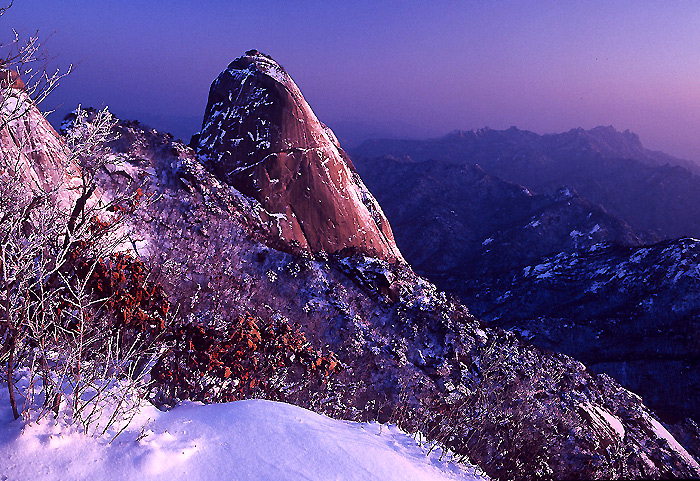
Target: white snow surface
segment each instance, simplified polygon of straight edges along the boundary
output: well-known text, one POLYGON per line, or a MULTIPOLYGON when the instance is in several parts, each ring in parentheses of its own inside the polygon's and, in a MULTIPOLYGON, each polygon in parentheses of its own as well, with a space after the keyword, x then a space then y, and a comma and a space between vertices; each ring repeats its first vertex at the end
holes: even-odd
POLYGON ((262 400, 251 400, 220 404, 185 403, 166 413, 146 404, 123 433, 110 444, 108 439, 90 437, 69 426, 47 419, 23 427, 23 423, 12 419, 6 396, 2 396, 0 414, 0 479, 17 481, 74 480, 109 481, 126 480, 208 481, 225 480, 265 480, 288 481, 367 480, 400 481, 477 480, 488 479, 475 474, 473 469, 439 460, 439 449, 427 456, 427 448, 419 446, 413 438, 391 425, 338 421, 292 405, 262 400))
POLYGON ((593 404, 593 408, 597 411, 599 415, 603 417, 608 424, 609 424, 619 437, 623 441, 625 436, 625 431, 624 427, 619 419, 600 406, 594 405, 593 404))
POLYGON ((651 426, 654 433, 658 439, 663 439, 668 443, 669 447, 678 453, 685 461, 696 469, 700 469, 700 465, 698 463, 678 442, 668 431, 664 426, 652 417, 647 415, 647 419, 651 426))

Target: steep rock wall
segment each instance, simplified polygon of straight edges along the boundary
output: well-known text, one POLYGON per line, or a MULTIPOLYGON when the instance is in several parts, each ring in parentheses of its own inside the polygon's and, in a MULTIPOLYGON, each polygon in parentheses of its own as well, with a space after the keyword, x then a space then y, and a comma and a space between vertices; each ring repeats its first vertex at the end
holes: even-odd
POLYGON ((318 120, 291 77, 272 59, 256 51, 251 51, 234 61, 212 84, 197 149, 198 154, 209 168, 222 180, 259 202, 265 211, 264 216, 271 221, 273 235, 291 250, 358 253, 378 257, 391 262, 402 259, 388 222, 375 199, 368 191, 332 132, 318 120))

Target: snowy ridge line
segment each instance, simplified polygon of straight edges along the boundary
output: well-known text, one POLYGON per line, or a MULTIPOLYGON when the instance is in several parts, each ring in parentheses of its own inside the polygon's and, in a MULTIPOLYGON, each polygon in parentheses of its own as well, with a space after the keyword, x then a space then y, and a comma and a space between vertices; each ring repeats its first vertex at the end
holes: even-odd
MULTIPOLYGON (((392 425, 338 421, 289 404, 260 400, 252 400, 209 405, 188 401, 164 413, 143 400, 138 411, 121 433, 110 443, 107 438, 91 437, 60 419, 46 418, 26 426, 12 419, 5 387, 0 398, 0 444, 4 448, 0 461, 0 478, 15 481, 67 481, 76 480, 107 481, 139 479, 145 481, 185 481, 243 479, 251 481, 324 481, 331 479, 366 481, 381 479, 387 481, 488 481, 477 467, 454 464, 445 460, 439 448, 430 450, 392 425)), ((26 393, 28 384, 25 376, 20 383, 26 393)))

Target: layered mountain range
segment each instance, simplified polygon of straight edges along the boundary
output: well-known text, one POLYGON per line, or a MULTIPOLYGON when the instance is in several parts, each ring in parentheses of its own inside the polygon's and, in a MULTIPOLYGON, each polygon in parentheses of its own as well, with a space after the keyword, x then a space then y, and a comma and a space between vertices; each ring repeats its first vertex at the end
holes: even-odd
POLYGON ((610 213, 624 220, 650 241, 688 236, 700 237, 700 180, 697 174, 700 170, 695 163, 645 149, 636 135, 628 131, 620 133, 611 127, 600 127, 590 130, 576 129, 560 134, 540 135, 512 127, 503 131, 484 129, 473 131, 456 131, 444 137, 425 141, 378 140, 368 141, 352 151, 353 157, 375 158, 387 155, 395 157, 408 156, 416 162, 431 160, 460 165, 478 164, 487 172, 503 180, 524 186, 536 193, 551 194, 564 185, 573 189, 590 201, 600 204, 610 213))
POLYGON ((473 313, 495 325, 517 330, 544 348, 567 352, 598 370, 612 375, 651 404, 674 418, 699 415, 698 392, 698 308, 697 246, 694 240, 673 237, 696 235, 700 186, 697 165, 644 149, 636 135, 604 126, 588 131, 577 129, 562 134, 541 136, 521 130, 457 132, 431 141, 369 141, 354 152, 357 167, 382 205, 395 230, 398 244, 415 269, 445 290, 457 294, 473 313))
MULTIPOLYGON (((386 218, 327 128, 319 122, 288 75, 273 59, 251 50, 231 64, 212 85, 201 134, 188 147, 134 121, 120 121, 113 130, 120 137, 109 144, 113 158, 101 174, 101 195, 139 189, 149 200, 127 220, 132 252, 152 266, 181 322, 202 331, 224 329, 242 317, 288 323, 302 329, 315 351, 332 350, 340 367, 318 385, 318 393, 291 391, 285 384, 273 392, 279 400, 303 400, 316 409, 348 419, 394 421, 412 432, 428 432, 435 441, 477 464, 491 477, 501 479, 559 479, 700 477, 700 466, 693 456, 697 434, 692 425, 665 425, 639 398, 605 374, 597 374, 567 355, 540 349, 513 332, 489 327, 412 270, 395 244, 386 218)), ((567 190, 539 197, 473 168, 454 174, 485 186, 484 197, 503 191, 512 196, 496 214, 482 213, 504 225, 527 220, 537 212, 563 233, 573 224, 582 237, 570 236, 570 248, 593 247, 595 241, 640 242, 636 233, 626 224, 567 190), (576 216, 563 220, 561 213, 570 207, 591 217, 584 222, 576 216), (527 198, 525 207, 510 211, 510 207, 527 198)), ((35 130, 35 144, 63 141, 49 127, 35 130)), ((506 241, 491 234, 479 242, 483 248, 506 241)), ((191 342, 186 353, 191 364, 196 358, 196 343, 191 342)), ((230 372, 211 382, 231 385, 230 372)), ((445 269, 451 261, 445 253, 438 268, 445 269)), ((467 221, 458 227, 466 232, 467 221)))

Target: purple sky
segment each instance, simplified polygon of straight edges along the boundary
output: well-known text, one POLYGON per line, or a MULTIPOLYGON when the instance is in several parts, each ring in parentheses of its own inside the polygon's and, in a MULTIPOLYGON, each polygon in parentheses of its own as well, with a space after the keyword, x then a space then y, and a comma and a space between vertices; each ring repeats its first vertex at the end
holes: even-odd
POLYGON ((59 65, 78 64, 45 106, 61 105, 58 115, 78 105, 107 106, 120 117, 136 118, 186 139, 199 128, 210 83, 230 61, 252 47, 271 55, 288 70, 321 120, 333 126, 353 125, 373 133, 411 135, 419 137, 442 135, 453 129, 518 127, 545 134, 606 124, 638 133, 647 147, 700 162, 700 2, 504 1, 244 1, 114 0, 110 1, 44 0, 19 0, 0 21, 3 39, 12 27, 28 34, 38 29, 43 36, 56 32, 46 44, 59 65))

